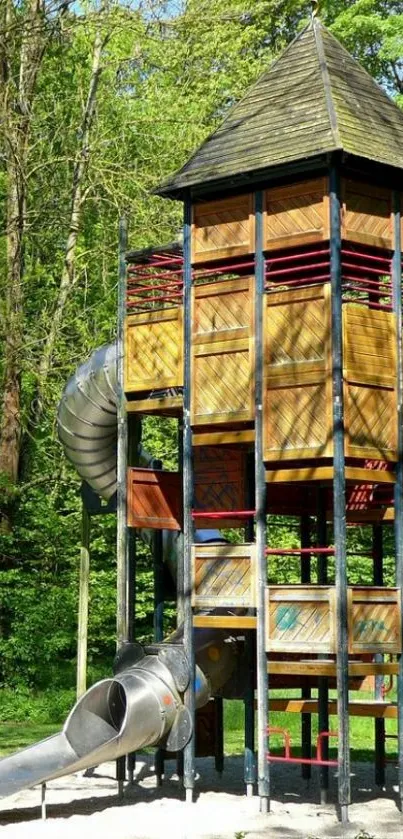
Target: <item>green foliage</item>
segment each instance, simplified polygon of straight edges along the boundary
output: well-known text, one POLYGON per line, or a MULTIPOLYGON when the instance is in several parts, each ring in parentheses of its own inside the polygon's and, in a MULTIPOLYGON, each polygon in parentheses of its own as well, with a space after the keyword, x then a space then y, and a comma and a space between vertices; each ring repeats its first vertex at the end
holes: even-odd
MULTIPOLYGON (((25 246, 21 416, 24 442, 21 482, 13 488, 0 477, 0 499, 12 496, 14 508, 13 532, 0 532, 0 682, 19 690, 52 686, 61 690, 74 684, 80 526, 80 503, 77 478, 63 457, 55 435, 55 414, 64 383, 73 370, 95 347, 113 339, 116 331, 117 225, 119 214, 126 211, 130 225, 130 248, 175 240, 181 223, 181 207, 150 195, 150 189, 182 164, 223 117, 233 102, 308 21, 310 8, 304 0, 186 0, 178 13, 160 0, 141 14, 115 2, 106 6, 110 38, 104 58, 95 118, 89 145, 73 289, 67 300, 50 375, 43 390, 44 409, 38 426, 28 429, 41 355, 54 310, 63 265, 70 210, 72 169, 79 144, 78 132, 89 79, 96 17, 90 13, 85 17, 75 4, 59 26, 55 24, 46 48, 33 109, 27 178, 27 226, 25 246)), ((402 1, 396 0, 323 0, 320 12, 326 24, 394 96, 402 96, 402 1)), ((106 515, 92 521, 89 659, 91 679, 110 671, 115 645, 115 519, 106 515)), ((143 426, 143 445, 169 469, 178 468, 176 422, 149 418, 143 426)), ((144 641, 152 636, 152 569, 149 548, 138 545, 137 633, 144 641)), ((297 582, 300 559, 296 558, 271 557, 269 571, 272 582, 297 582)), ((298 531, 291 522, 289 531, 273 520, 269 524, 270 545, 298 545, 298 531)), ((0 237, 0 374, 4 339, 3 308, 6 269, 6 236, 0 237)), ((368 582, 371 574, 371 561, 356 554, 349 559, 351 582, 368 582)), ((368 529, 357 528, 351 535, 351 552, 369 547, 368 529)), ((7 182, 0 157, 0 225, 4 230, 7 182)), ((386 543, 386 582, 393 583, 392 547, 386 543)), ((242 533, 233 531, 229 538, 240 541, 242 533)))

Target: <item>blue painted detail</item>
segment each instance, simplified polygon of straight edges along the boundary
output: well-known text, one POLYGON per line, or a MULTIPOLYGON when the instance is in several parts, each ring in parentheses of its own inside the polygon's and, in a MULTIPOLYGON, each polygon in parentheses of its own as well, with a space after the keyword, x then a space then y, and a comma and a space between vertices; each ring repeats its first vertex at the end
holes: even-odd
POLYGON ((201 680, 200 676, 196 676, 194 685, 194 689, 196 694, 202 689, 203 683, 202 678, 201 680))

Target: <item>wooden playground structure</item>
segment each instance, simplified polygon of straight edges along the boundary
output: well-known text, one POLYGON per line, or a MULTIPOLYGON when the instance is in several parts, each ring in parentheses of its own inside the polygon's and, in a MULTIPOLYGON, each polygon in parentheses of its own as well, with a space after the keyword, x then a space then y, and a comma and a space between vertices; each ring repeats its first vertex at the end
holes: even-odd
MULTIPOLYGON (((245 685, 245 783, 249 793, 257 781, 262 812, 269 808, 271 766, 278 760, 302 763, 305 778, 319 764, 321 797, 325 800, 330 767, 338 766, 338 797, 342 821, 347 820, 350 797, 349 718, 357 714, 375 719, 375 767, 377 784, 385 784, 385 719, 397 720, 399 791, 403 802, 403 661, 402 657, 403 501, 401 214, 403 115, 318 21, 314 20, 232 111, 227 119, 177 174, 159 188, 159 194, 184 203, 184 243, 129 253, 125 222, 121 223, 119 339, 120 413, 118 440, 118 498, 119 642, 128 641, 128 544, 133 528, 183 531, 183 563, 178 570, 178 604, 184 623, 184 647, 194 667, 194 631, 199 628, 222 630, 243 640, 249 676, 245 685), (133 465, 132 420, 145 415, 177 418, 182 463, 176 473, 133 465), (349 585, 346 530, 359 524, 372 529, 373 586, 349 585), (285 729, 283 756, 270 753, 270 713, 274 709, 302 715, 301 757, 296 757, 285 729), (270 542, 269 513, 300 520, 300 547, 275 548, 270 542), (269 585, 271 560, 280 556, 285 566, 294 555, 300 556, 300 585, 269 585), (242 543, 195 543, 194 528, 244 528, 242 543), (395 587, 384 586, 383 535, 385 528, 395 529, 395 587), (367 676, 376 677, 374 701, 349 702, 349 691, 367 676), (275 699, 270 691, 281 683, 301 689, 300 698, 275 699), (383 678, 396 676, 397 702, 387 701, 382 690, 383 678), (311 715, 318 714, 318 739, 312 748, 311 715), (329 740, 337 745, 337 760, 329 759, 329 740), (329 728, 329 715, 337 715, 337 731, 329 728), (257 765, 255 761, 254 721, 257 714, 257 765)), ((184 784, 190 799, 195 782, 195 738, 184 749, 184 784)), ((195 717, 193 682, 185 693, 185 705, 195 717)))

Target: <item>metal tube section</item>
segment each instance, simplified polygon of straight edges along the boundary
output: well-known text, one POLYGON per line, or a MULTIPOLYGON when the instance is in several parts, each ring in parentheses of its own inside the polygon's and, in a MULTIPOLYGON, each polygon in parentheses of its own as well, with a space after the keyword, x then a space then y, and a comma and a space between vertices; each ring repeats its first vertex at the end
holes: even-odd
POLYGON ((333 388, 333 498, 334 532, 338 639, 337 644, 337 686, 338 708, 338 731, 339 735, 338 752, 339 774, 338 781, 340 814, 342 822, 348 822, 348 806, 350 802, 350 766, 348 700, 348 648, 346 528, 345 493, 344 413, 343 398, 342 295, 341 250, 341 217, 340 180, 338 168, 334 163, 330 171, 330 255, 331 301, 333 388))
POLYGON ((269 720, 267 659, 266 652, 266 609, 265 596, 267 581, 266 538, 266 493, 265 472, 263 454, 263 310, 265 279, 265 264, 263 250, 263 192, 259 189, 255 194, 255 368, 255 476, 257 591, 256 595, 257 615, 257 634, 256 638, 257 654, 258 745, 258 790, 261 812, 268 812, 270 791, 269 776, 269 764, 267 759, 268 745, 267 729, 269 720))
MULTIPOLYGON (((195 695, 194 691, 195 671, 195 663, 193 621, 191 599, 193 584, 192 575, 191 554, 193 539, 193 521, 192 516, 193 494, 192 443, 191 419, 190 415, 191 403, 191 302, 192 280, 191 251, 191 224, 192 208, 189 194, 184 203, 183 277, 184 281, 184 299, 183 303, 184 337, 183 347, 184 365, 183 409, 183 567, 183 578, 184 582, 183 605, 184 620, 183 625, 183 639, 185 651, 189 661, 190 681, 184 696, 184 702, 192 720, 194 732, 195 712, 195 695)), ((195 778, 195 738, 193 735, 184 751, 184 784, 187 801, 192 801, 195 778)))
MULTIPOLYGON (((400 588, 400 608, 403 612, 403 405, 403 384, 402 331, 402 272, 401 261, 402 257, 401 246, 401 193, 396 191, 393 195, 393 220, 394 250, 392 270, 393 296, 393 307, 396 319, 396 350, 397 372, 396 388, 397 394, 397 451, 396 478, 394 499, 395 519, 395 549, 396 571, 396 586, 400 588)), ((403 655, 399 654, 399 669, 397 679, 397 702, 398 712, 399 797, 400 809, 403 810, 403 655)))

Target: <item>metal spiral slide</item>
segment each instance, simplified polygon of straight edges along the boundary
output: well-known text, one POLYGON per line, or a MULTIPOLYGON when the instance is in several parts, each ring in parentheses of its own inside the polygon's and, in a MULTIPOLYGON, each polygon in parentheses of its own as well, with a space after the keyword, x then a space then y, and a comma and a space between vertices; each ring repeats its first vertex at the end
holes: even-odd
MULTIPOLYGON (((148 746, 160 745, 172 750, 183 748, 192 735, 190 718, 181 698, 190 678, 179 631, 168 643, 143 649, 139 644, 128 645, 118 660, 115 676, 93 685, 78 701, 68 716, 61 732, 0 761, 0 797, 8 796, 21 790, 75 771, 82 770, 148 746)), ((117 395, 116 348, 114 344, 99 349, 81 366, 68 382, 60 402, 58 414, 59 436, 67 456, 78 472, 102 498, 109 499, 116 489, 117 395)), ((221 689, 233 672, 236 662, 234 645, 221 633, 199 630, 196 634, 196 703, 198 707, 206 703, 211 695, 221 689)), ((178 546, 177 533, 164 531, 164 557, 173 571, 178 546)), ((220 541, 219 531, 203 531, 196 536, 202 541, 220 541)), ((146 540, 150 534, 146 531, 141 534, 146 540)))

